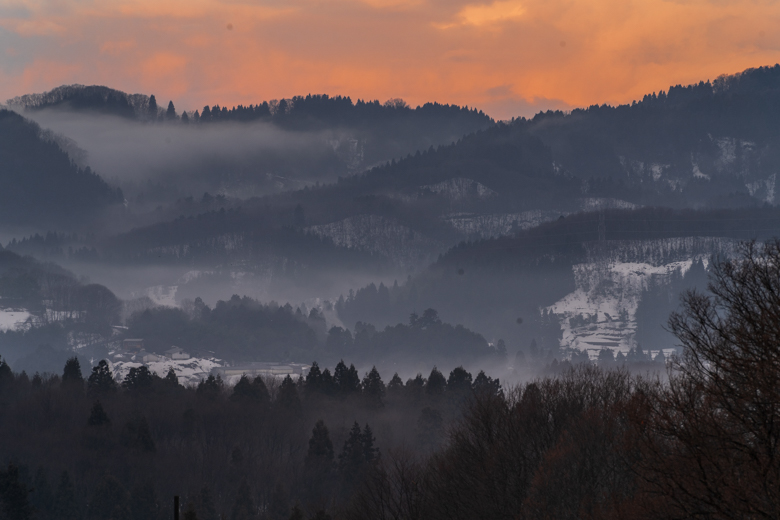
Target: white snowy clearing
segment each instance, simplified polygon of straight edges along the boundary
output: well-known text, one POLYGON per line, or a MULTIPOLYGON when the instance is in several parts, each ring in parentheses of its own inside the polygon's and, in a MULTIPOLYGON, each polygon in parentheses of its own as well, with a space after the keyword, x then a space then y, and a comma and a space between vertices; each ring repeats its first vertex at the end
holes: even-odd
POLYGON ((200 382, 200 380, 208 377, 212 369, 223 366, 222 360, 210 358, 192 358, 184 360, 174 360, 166 359, 156 362, 143 363, 131 360, 116 360, 111 363, 111 369, 117 381, 123 381, 130 369, 134 367, 137 368, 144 365, 148 367, 151 372, 161 377, 165 377, 169 369, 172 367, 178 378, 179 383, 186 386, 195 385, 200 382))
MULTIPOLYGON (((691 266, 695 258, 656 266, 646 263, 620 262, 596 262, 573 265, 576 290, 547 308, 560 318, 563 335, 560 346, 586 351, 593 360, 602 348, 612 349, 614 353, 621 352, 626 353, 635 346, 636 312, 643 290, 647 289, 650 282, 663 283, 677 270, 682 276, 691 266), (579 316, 586 318, 595 315, 597 321, 572 325, 569 319, 579 316)), ((675 350, 671 348, 663 351, 667 356, 675 350)))
POLYGON ((27 319, 31 317, 30 313, 23 309, 17 309, 8 308, 4 309, 0 309, 0 331, 13 330, 22 326, 27 319))

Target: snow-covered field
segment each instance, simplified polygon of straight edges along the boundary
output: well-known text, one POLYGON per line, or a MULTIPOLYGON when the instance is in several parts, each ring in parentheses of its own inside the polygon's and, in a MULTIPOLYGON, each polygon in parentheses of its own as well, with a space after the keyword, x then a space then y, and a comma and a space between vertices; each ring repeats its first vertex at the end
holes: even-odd
MULTIPOLYGON (((573 266, 576 290, 547 308, 559 317, 563 331, 561 346, 586 351, 594 360, 602 348, 612 349, 614 353, 621 352, 625 353, 635 346, 636 321, 635 316, 642 293, 651 282, 664 283, 675 271, 683 275, 690 267, 694 258, 655 266, 648 263, 626 262, 592 262, 573 266)), ((664 354, 669 355, 675 349, 667 349, 664 354)))
POLYGON ((17 309, 8 308, 4 309, 0 309, 0 331, 13 330, 23 325, 26 320, 31 317, 30 313, 23 309, 17 309))
POLYGON ((111 364, 111 369, 117 382, 124 379, 131 368, 146 365, 152 373, 154 373, 161 377, 165 377, 171 367, 176 374, 181 385, 196 385, 202 379, 207 378, 213 368, 221 367, 224 364, 219 360, 215 359, 197 358, 191 358, 186 360, 175 360, 165 359, 161 361, 155 362, 144 363, 132 360, 114 360, 111 364))

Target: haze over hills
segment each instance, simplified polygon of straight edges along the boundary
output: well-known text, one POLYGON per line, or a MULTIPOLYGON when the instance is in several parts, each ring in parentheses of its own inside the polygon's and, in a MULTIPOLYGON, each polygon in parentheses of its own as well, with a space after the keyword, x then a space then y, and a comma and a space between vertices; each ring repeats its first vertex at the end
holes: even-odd
MULTIPOLYGON (((11 250, 55 261, 115 289, 122 298, 152 297, 153 302, 169 305, 200 297, 210 306, 235 294, 276 301, 307 302, 324 312, 327 323, 357 332, 357 321, 381 327, 406 322, 409 314, 433 307, 446 322, 465 324, 495 344, 501 338, 514 353, 533 347, 557 357, 570 355, 570 347, 595 353, 604 346, 628 351, 640 336, 656 347, 663 335, 643 332, 658 314, 640 307, 646 292, 675 289, 668 285, 714 254, 728 254, 734 240, 769 236, 776 227, 774 173, 780 129, 772 122, 780 109, 780 67, 773 66, 651 95, 629 106, 603 106, 495 123, 478 111, 432 104, 411 110, 402 103, 353 102, 345 97, 309 96, 229 110, 214 106, 183 121, 172 106, 169 114, 149 98, 100 87, 73 86, 10 101, 29 118, 52 122, 61 135, 36 130, 40 141, 89 163, 95 152, 78 155, 84 138, 95 147, 95 129, 115 128, 102 142, 145 134, 148 142, 183 139, 185 154, 160 154, 151 146, 145 160, 161 164, 116 181, 138 188, 118 217, 103 222, 103 233, 91 234, 74 225, 66 232, 21 237, 7 244, 11 250), (240 189, 181 196, 203 188, 201 175, 181 166, 202 152, 196 145, 207 142, 215 151, 224 147, 228 159, 267 145, 249 158, 240 189), (257 196, 249 184, 264 182, 268 156, 305 177, 317 168, 331 168, 324 183, 257 196), (330 137, 343 130, 362 144, 360 161, 343 156, 330 137), (352 174, 377 161, 382 163, 352 174)), ((205 161, 202 172, 221 175, 230 168, 205 161)), ((32 161, 23 149, 6 151, 32 161)))
POLYGON ((230 109, 216 105, 203 107, 202 111, 177 112, 172 102, 159 108, 153 96, 126 93, 105 87, 73 85, 64 86, 42 94, 21 96, 7 101, 10 106, 47 127, 68 136, 86 151, 84 162, 123 188, 127 195, 129 206, 137 211, 153 210, 160 205, 166 206, 177 199, 205 193, 241 198, 300 188, 320 182, 332 182, 338 178, 419 150, 452 142, 464 135, 491 126, 493 120, 478 110, 433 103, 410 109, 402 100, 353 102, 349 97, 318 95, 301 96, 230 109))

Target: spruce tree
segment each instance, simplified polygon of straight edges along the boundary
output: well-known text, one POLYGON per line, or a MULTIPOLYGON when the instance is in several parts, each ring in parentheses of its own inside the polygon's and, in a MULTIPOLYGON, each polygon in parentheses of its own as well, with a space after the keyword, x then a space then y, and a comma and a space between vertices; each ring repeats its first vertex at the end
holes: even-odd
POLYGON ((91 410, 90 415, 88 419, 88 426, 106 426, 110 425, 110 419, 108 416, 99 400, 94 402, 94 404, 91 410))
POLYGON ((64 367, 61 383, 62 388, 71 391, 83 391, 84 383, 84 379, 81 370, 80 364, 77 358, 75 356, 68 359, 64 367))
POLYGON ((369 425, 366 424, 361 435, 361 441, 363 448, 364 458, 367 463, 372 463, 378 460, 379 456, 379 449, 374 446, 375 440, 373 433, 369 425))
POLYGON ((170 367, 166 375, 163 379, 165 383, 171 387, 177 388, 181 386, 179 383, 178 378, 173 368, 170 367))
POLYGON ((313 362, 306 376, 304 386, 304 390, 306 397, 310 397, 320 393, 322 390, 322 374, 317 361, 313 362))
POLYGON ((149 99, 148 112, 148 116, 152 121, 156 121, 158 113, 158 107, 155 96, 151 95, 149 99))
POLYGON ((438 369, 434 366, 428 378, 425 388, 427 394, 432 397, 440 396, 444 392, 447 381, 438 369))
POLYGON ((287 375, 280 386, 276 402, 280 408, 289 412, 297 412, 301 410, 301 403, 295 383, 289 375, 287 375))
POLYGON ((308 470, 313 471, 319 474, 326 474, 330 469, 333 463, 334 457, 333 445, 330 439, 328 430, 323 420, 318 420, 312 431, 312 435, 309 441, 308 451, 305 460, 305 465, 308 470))
POLYGON ((165 116, 166 120, 171 121, 176 120, 177 118, 176 110, 172 101, 169 101, 166 112, 165 116))
POLYGON ((386 391, 385 386, 378 371, 375 366, 374 366, 370 372, 365 376, 362 383, 363 393, 365 395, 370 407, 379 408, 383 406, 383 401, 386 391))
POLYGON ((87 384, 88 392, 92 395, 102 395, 112 393, 116 391, 116 383, 113 378, 113 375, 106 361, 102 359, 97 366, 93 367, 92 372, 88 379, 87 384))

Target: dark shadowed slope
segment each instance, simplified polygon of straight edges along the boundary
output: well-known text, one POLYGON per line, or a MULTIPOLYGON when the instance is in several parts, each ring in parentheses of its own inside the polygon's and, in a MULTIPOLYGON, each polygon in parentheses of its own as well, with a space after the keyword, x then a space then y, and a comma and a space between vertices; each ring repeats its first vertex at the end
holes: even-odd
POLYGON ((88 168, 82 169, 73 164, 67 154, 53 141, 48 139, 39 126, 10 111, 0 110, 0 203, 0 222, 6 225, 45 225, 60 229, 66 225, 75 225, 95 216, 110 206, 121 204, 123 200, 122 191, 110 186, 88 168))

